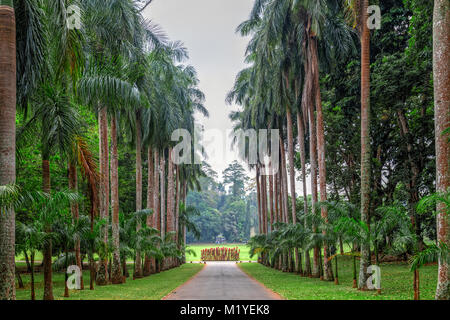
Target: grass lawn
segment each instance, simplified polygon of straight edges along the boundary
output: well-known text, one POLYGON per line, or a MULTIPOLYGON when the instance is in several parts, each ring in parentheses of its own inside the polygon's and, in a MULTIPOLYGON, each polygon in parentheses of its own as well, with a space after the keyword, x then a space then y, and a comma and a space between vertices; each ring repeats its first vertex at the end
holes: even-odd
MULTIPOLYGON (((89 271, 84 271, 83 277, 86 289, 82 291, 70 290, 70 298, 64 298, 64 273, 53 273, 53 282, 54 296, 56 300, 159 300, 184 283, 200 271, 205 266, 200 264, 185 264, 180 267, 149 276, 141 279, 132 280, 132 278, 128 278, 126 283, 119 285, 95 286, 95 290, 89 291, 89 271)), ((25 285, 25 289, 16 289, 16 295, 18 300, 30 300, 30 275, 23 273, 22 277, 25 285)), ((43 274, 41 273, 36 275, 36 299, 41 300, 43 296, 43 274)))
MULTIPOLYGON (((381 271, 381 280, 382 294, 379 295, 375 292, 362 292, 352 288, 352 281, 353 275, 352 271, 351 258, 339 256, 339 279, 340 285, 336 285, 332 282, 321 281, 317 279, 302 277, 298 275, 284 272, 269 268, 257 263, 245 263, 239 264, 242 270, 256 279, 272 290, 289 300, 404 300, 409 300, 413 299, 413 273, 409 271, 409 266, 405 263, 385 263, 380 265, 381 271)), ((434 298, 437 282, 437 265, 421 267, 420 274, 420 285, 421 299, 426 300, 434 298)))
POLYGON ((201 250, 219 247, 233 248, 237 247, 241 250, 240 253, 240 260, 243 261, 257 261, 257 257, 256 255, 252 258, 251 259, 249 255, 250 247, 244 244, 225 244, 221 245, 213 244, 191 244, 193 245, 188 245, 188 248, 193 250, 196 252, 196 256, 191 255, 187 253, 186 260, 189 261, 200 261, 201 257, 201 250))

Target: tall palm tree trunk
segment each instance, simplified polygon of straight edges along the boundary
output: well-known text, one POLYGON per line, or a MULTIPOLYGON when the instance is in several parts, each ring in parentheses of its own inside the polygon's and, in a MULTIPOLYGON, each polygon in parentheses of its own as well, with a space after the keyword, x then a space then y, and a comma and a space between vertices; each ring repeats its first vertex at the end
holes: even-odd
MULTIPOLYGON (((307 192, 306 169, 306 162, 305 139, 305 127, 304 120, 299 110, 297 113, 297 119, 298 137, 300 148, 300 156, 302 169, 301 170, 302 178, 303 194, 304 206, 303 210, 305 216, 308 212, 308 196, 307 192)), ((309 251, 305 250, 305 273, 310 276, 311 271, 309 251)), ((305 223, 305 229, 307 226, 307 222, 305 219, 304 225, 305 223)))
MULTIPOLYGON (((73 193, 78 193, 78 180, 77 169, 76 165, 69 161, 69 188, 73 193)), ((82 272, 81 250, 80 243, 80 239, 77 239, 75 245, 75 254, 76 264, 82 272)), ((73 202, 75 203, 71 203, 71 209, 72 217, 74 221, 79 221, 79 206, 77 202, 73 202)), ((80 289, 84 291, 84 283, 82 274, 81 272, 80 283, 80 289)))
MULTIPOLYGON (((99 148, 100 170, 99 206, 100 218, 108 221, 109 215, 109 165, 108 130, 108 121, 107 108, 103 107, 99 112, 99 148)), ((107 255, 100 258, 96 278, 97 285, 107 285, 109 276, 108 273, 108 266, 107 255)), ((103 243, 106 249, 108 246, 108 226, 103 226, 102 231, 103 243)))
MULTIPOLYGON (((12 1, 8 3, 0 0, 0 109, 0 185, 5 185, 14 184, 16 175, 15 158, 15 151, 16 131, 15 127, 16 107, 16 31, 15 14, 12 1)), ((11 208, 7 210, 1 209, 0 218, 0 300, 15 300, 16 296, 15 287, 15 211, 11 208)))
MULTIPOLYGON (((161 236, 160 213, 159 189, 160 181, 159 183, 160 171, 159 164, 160 158, 159 153, 157 149, 155 149, 154 156, 154 185, 153 189, 154 193, 154 203, 153 203, 155 211, 153 215, 153 226, 158 230, 161 236)), ((155 261, 155 271, 156 273, 160 271, 160 261, 155 261)))
POLYGON ((294 149, 293 128, 293 124, 292 115, 290 109, 286 108, 287 127, 288 137, 288 150, 289 172, 289 177, 291 196, 291 213, 293 224, 296 224, 296 206, 295 183, 295 177, 294 154, 294 149))
MULTIPOLYGON (((317 115, 316 119, 317 123, 317 133, 318 161, 319 171, 320 199, 322 203, 327 201, 326 178, 325 138, 324 129, 324 125, 321 96, 319 78, 319 67, 318 58, 317 39, 313 38, 310 46, 312 59, 311 59, 314 77, 315 102, 317 115)), ((332 268, 330 261, 328 259, 329 255, 327 243, 324 243, 323 248, 324 255, 323 258, 323 263, 324 279, 330 281, 334 280, 332 268)), ((325 223, 328 223, 328 211, 326 206, 322 205, 321 208, 321 216, 325 223)), ((322 234, 326 235, 326 231, 324 229, 322 234)))
MULTIPOLYGON (((185 205, 186 204, 187 190, 187 182, 188 181, 184 180, 182 186, 182 196, 181 194, 182 201, 185 205)), ((187 229, 185 224, 183 227, 183 243, 186 247, 187 243, 187 229)), ((186 256, 184 253, 183 259, 183 263, 186 263, 186 256)))
MULTIPOLYGON (((178 247, 180 247, 179 232, 179 215, 181 191, 180 188, 180 170, 178 165, 176 165, 176 188, 175 195, 176 193, 175 200, 175 243, 176 241, 178 247)), ((178 267, 180 261, 178 258, 177 261, 177 265, 178 267)))
MULTIPOLYGON (((44 280, 44 293, 43 300, 54 300, 53 292, 52 275, 52 242, 50 238, 45 244, 43 250, 43 258, 44 280)), ((50 172, 50 164, 48 159, 48 155, 43 154, 42 167, 43 192, 49 195, 51 191, 50 172)), ((44 225, 45 232, 50 233, 51 231, 51 225, 44 225)))
POLYGON ((153 204, 155 209, 155 213, 153 215, 153 225, 156 229, 160 231, 160 213, 159 192, 159 182, 160 172, 159 163, 160 159, 158 150, 155 150, 154 155, 154 188, 153 186, 154 193, 153 204))
MULTIPOLYGON (((362 0, 361 7, 361 51, 361 221, 367 224, 369 223, 370 197, 371 165, 370 127, 370 31, 366 23, 368 16, 367 9, 369 0, 362 0)), ((366 284, 368 277, 367 269, 370 262, 368 243, 361 243, 361 253, 359 279, 358 289, 368 289, 366 284)))
POLYGON ((263 234, 262 219, 261 197, 260 178, 259 165, 257 165, 256 168, 256 178, 257 196, 257 200, 258 214, 259 230, 259 234, 263 234))
MULTIPOLYGON (((309 104, 309 120, 310 142, 310 153, 311 175, 311 181, 312 203, 312 213, 315 214, 316 210, 316 205, 318 201, 317 178, 317 145, 315 113, 313 102, 311 101, 309 104)), ((319 262, 319 249, 317 246, 314 249, 313 258, 312 277, 320 277, 319 262)), ((314 233, 316 230, 316 226, 313 226, 314 233)))
MULTIPOLYGON (((161 236, 164 240, 166 233, 166 211, 165 204, 166 206, 165 191, 165 156, 164 149, 161 153, 160 160, 160 208, 160 214, 161 236)), ((162 259, 162 270, 165 270, 166 266, 166 262, 165 264, 166 259, 162 259)))
MULTIPOLYGON (((147 155, 148 166, 147 189, 147 209, 153 209, 153 214, 147 217, 146 225, 149 227, 155 227, 153 223, 155 213, 154 206, 154 168, 152 152, 152 148, 148 146, 147 155)), ((143 275, 146 276, 150 275, 152 273, 152 269, 154 264, 154 260, 150 256, 146 255, 144 265, 143 275)))
MULTIPOLYGON (((167 186, 167 232, 174 232, 175 230, 174 204, 174 197, 175 199, 174 190, 174 168, 172 158, 172 148, 169 148, 168 153, 168 176, 167 181, 168 179, 167 186)), ((170 258, 168 261, 168 267, 173 267, 174 259, 170 258)))
MULTIPOLYGON (((450 69, 449 65, 450 57, 450 42, 449 38, 450 20, 450 4, 448 0, 434 0, 434 7, 433 30, 433 59, 434 81, 435 117, 436 151, 436 188, 438 192, 444 193, 449 191, 450 184, 449 165, 449 161, 450 149, 448 141, 448 134, 442 133, 449 128, 450 120, 449 105, 450 107, 450 69)), ((439 300, 450 300, 450 271, 447 259, 440 259, 438 270, 438 283, 435 298, 439 300)), ((437 235, 438 241, 450 246, 449 216, 444 203, 439 203, 437 207, 438 211, 437 220, 437 235)))
MULTIPOLYGON (((291 214, 292 222, 295 226, 296 222, 296 205, 295 182, 295 176, 294 153, 294 148, 293 127, 293 123, 291 110, 287 106, 286 111, 287 124, 288 140, 288 152, 289 170, 289 174, 291 197, 291 214)), ((294 254, 295 259, 296 271, 298 271, 299 267, 298 263, 300 259, 299 260, 299 255, 298 248, 295 248, 295 256, 294 254)), ((286 76, 286 80, 287 86, 289 83, 286 76)))
MULTIPOLYGON (((281 141, 281 154, 282 168, 281 166, 282 172, 282 189, 283 215, 281 221, 287 224, 289 222, 288 197, 288 180, 287 171, 286 154, 283 141, 281 141)), ((282 254, 282 270, 287 271, 289 267, 289 256, 290 252, 286 252, 282 254)))
MULTIPOLYGON (((283 222, 283 212, 284 208, 283 201, 283 196, 282 169, 283 164, 281 158, 281 152, 280 155, 280 164, 281 166, 279 171, 277 175, 277 183, 278 189, 277 196, 278 200, 279 208, 277 215, 277 222, 283 222)), ((278 260, 277 263, 277 269, 280 270, 282 269, 282 256, 280 255, 278 260)))
MULTIPOLYGON (((279 208, 277 218, 277 222, 283 222, 283 199, 283 195, 282 176, 282 168, 280 168, 280 170, 277 176, 277 180, 278 190, 277 194, 278 200, 278 204, 279 208)), ((280 159, 280 165, 282 165, 282 161, 280 159)))
POLYGON ((272 173, 269 176, 269 192, 270 210, 270 229, 271 233, 273 231, 274 217, 274 177, 272 173))
MULTIPOLYGON (((273 179, 274 187, 274 195, 273 193, 274 201, 274 210, 273 221, 274 223, 278 222, 279 203, 278 198, 279 190, 278 186, 279 172, 278 172, 274 175, 273 179)), ((274 230, 273 228, 272 231, 274 230)))
POLYGON ((263 192, 264 210, 264 223, 265 233, 267 234, 269 230, 268 227, 268 198, 267 181, 267 177, 266 175, 262 175, 263 187, 263 192))
POLYGON ((123 278, 120 260, 120 249, 119 226, 119 195, 118 186, 119 182, 118 177, 118 165, 117 124, 117 120, 114 115, 111 120, 111 196, 112 218, 112 253, 111 280, 113 284, 119 284, 123 283, 123 278))
POLYGON ((283 213, 282 222, 287 223, 288 223, 288 213, 289 215, 288 208, 288 185, 287 170, 286 155, 283 140, 281 143, 281 150, 282 168, 282 172, 283 202, 283 213))
MULTIPOLYGON (((141 124, 140 113, 138 110, 136 113, 136 212, 141 211, 142 209, 142 178, 143 180, 142 171, 142 149, 141 128, 141 124)), ((134 278, 141 278, 143 275, 141 251, 137 249, 136 253, 135 270, 134 278)), ((138 221, 136 228, 138 232, 142 228, 140 221, 138 221)))
POLYGON ((30 258, 31 260, 31 272, 30 276, 31 294, 31 300, 34 301, 35 299, 35 283, 34 270, 34 266, 35 252, 33 251, 32 250, 30 258))

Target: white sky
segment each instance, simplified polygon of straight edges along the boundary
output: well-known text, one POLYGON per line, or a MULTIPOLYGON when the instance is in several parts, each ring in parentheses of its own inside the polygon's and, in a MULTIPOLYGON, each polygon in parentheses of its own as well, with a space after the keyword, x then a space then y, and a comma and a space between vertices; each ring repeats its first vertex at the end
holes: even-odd
MULTIPOLYGON (((171 40, 179 40, 183 42, 189 51, 190 58, 188 63, 194 66, 197 71, 200 82, 200 88, 206 95, 206 106, 210 113, 210 119, 198 118, 199 122, 205 126, 205 130, 218 129, 225 135, 227 130, 232 129, 232 124, 228 117, 229 113, 234 107, 226 105, 225 100, 226 95, 233 86, 237 73, 245 67, 244 60, 246 47, 249 39, 243 38, 235 32, 237 26, 249 17, 254 0, 156 0, 145 10, 144 15, 162 27, 171 40)), ((239 159, 227 144, 225 154, 213 154, 206 149, 209 156, 208 162, 220 177, 222 172, 232 160, 239 159)), ((301 194, 301 183, 297 181, 296 186, 296 194, 301 194)))

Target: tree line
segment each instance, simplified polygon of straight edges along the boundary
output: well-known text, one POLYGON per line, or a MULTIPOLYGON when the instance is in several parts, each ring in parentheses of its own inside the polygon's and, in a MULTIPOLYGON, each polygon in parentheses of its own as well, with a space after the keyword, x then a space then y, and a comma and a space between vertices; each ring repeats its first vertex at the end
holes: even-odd
POLYGON ((218 237, 222 237, 229 243, 242 243, 248 241, 252 235, 256 233, 258 224, 257 217, 257 205, 255 187, 255 181, 250 179, 241 164, 234 160, 223 172, 222 175, 223 181, 219 181, 217 173, 206 163, 203 164, 205 176, 199 179, 200 185, 200 191, 192 190, 188 195, 186 200, 188 207, 195 207, 195 210, 190 219, 193 224, 192 231, 187 233, 187 243, 199 242, 206 243, 215 243, 218 237))
MULTIPOLYGON (((2 1, 0 6, 0 191, 0 299, 15 299, 15 255, 23 255, 33 279, 35 256, 41 251, 44 277, 44 300, 53 300, 52 273, 73 263, 83 270, 83 260, 87 259, 90 271, 90 286, 123 283, 129 274, 126 262, 128 258, 134 260, 133 279, 178 266, 183 262, 186 227, 192 225, 189 219, 192 208, 185 206, 188 190, 197 188, 199 177, 204 175, 200 165, 176 165, 171 161, 173 143, 170 138, 174 129, 183 128, 193 132, 195 126, 194 113, 208 115, 195 69, 184 63, 188 57, 188 51, 180 41, 171 42, 159 26, 145 19, 141 11, 149 4, 130 0, 37 0, 2 1), (74 7, 80 10, 81 29, 72 28, 69 22, 74 7)), ((33 280, 31 297, 35 298, 33 280)))
POLYGON ((253 252, 260 253, 261 262, 269 266, 331 281, 338 277, 338 270, 331 268, 339 246, 342 254, 347 253, 359 259, 359 271, 354 270, 355 286, 362 290, 367 290, 368 266, 379 261, 380 254, 412 257, 415 297, 419 297, 419 267, 427 262, 439 261, 436 299, 450 299, 448 264, 449 124, 449 106, 448 27, 450 23, 449 1, 393 0, 378 2, 382 15, 381 30, 369 30, 369 1, 325 1, 263 0, 255 2, 249 18, 238 26, 237 33, 251 37, 246 52, 247 67, 238 74, 234 85, 227 97, 227 102, 240 104, 241 109, 230 114, 236 129, 280 129, 280 167, 276 174, 264 176, 264 159, 260 158, 253 168, 256 172, 259 226, 259 235, 251 240, 253 252), (297 198, 295 181, 298 171, 304 196, 297 198), (345 251, 345 242, 350 249, 345 251))

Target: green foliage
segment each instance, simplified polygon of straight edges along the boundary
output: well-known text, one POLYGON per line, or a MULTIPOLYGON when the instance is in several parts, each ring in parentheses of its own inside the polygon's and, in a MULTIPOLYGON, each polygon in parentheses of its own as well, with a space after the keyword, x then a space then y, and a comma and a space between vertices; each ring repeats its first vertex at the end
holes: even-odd
MULTIPOLYGON (((268 288, 274 291, 289 300, 413 300, 412 281, 412 277, 407 264, 403 263, 381 263, 382 288, 381 295, 374 291, 364 291, 352 289, 352 257, 338 256, 339 270, 339 281, 340 285, 337 287, 334 283, 306 277, 301 277, 294 273, 288 273, 271 269, 260 264, 254 263, 245 263, 238 265, 241 269, 262 283, 268 288)), ((421 271, 421 298, 425 300, 433 300, 436 287, 436 280, 437 266, 425 266, 421 271)))
POLYGON ((413 271, 423 267, 425 265, 431 263, 435 263, 439 261, 447 261, 447 264, 450 260, 449 250, 446 244, 442 242, 438 244, 431 244, 425 249, 419 252, 414 256, 412 257, 410 262, 411 264, 411 271, 413 271))
MULTIPOLYGON (((137 279, 133 281, 128 281, 125 284, 113 286, 100 286, 93 290, 70 290, 70 298, 63 298, 65 278, 64 273, 55 273, 54 280, 54 289, 55 299, 62 300, 102 300, 106 299, 111 300, 160 300, 179 286, 187 281, 203 269, 203 265, 199 264, 186 264, 178 268, 170 270, 141 279, 137 279)), ((17 290, 17 300, 29 300, 30 275, 23 275, 22 277, 26 288, 17 290)), ((42 295, 43 289, 43 273, 36 275, 36 296, 42 295)), ((89 271, 83 273, 84 280, 89 278, 89 271)))
POLYGON ((254 192, 246 192, 245 187, 245 183, 248 179, 243 168, 237 162, 233 162, 224 171, 223 175, 224 179, 223 183, 218 182, 217 175, 213 170, 207 170, 208 176, 200 178, 201 192, 191 190, 188 195, 187 200, 188 208, 195 206, 195 214, 191 215, 190 220, 192 224, 187 237, 188 243, 198 240, 201 242, 215 242, 217 236, 223 235, 227 242, 244 242, 250 238, 252 230, 254 231, 256 227, 256 201, 254 192), (200 235, 199 239, 195 239, 195 235, 200 235), (224 188, 229 185, 228 192, 224 188), (191 228, 196 225, 196 231, 191 228))

